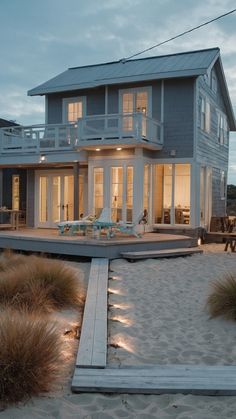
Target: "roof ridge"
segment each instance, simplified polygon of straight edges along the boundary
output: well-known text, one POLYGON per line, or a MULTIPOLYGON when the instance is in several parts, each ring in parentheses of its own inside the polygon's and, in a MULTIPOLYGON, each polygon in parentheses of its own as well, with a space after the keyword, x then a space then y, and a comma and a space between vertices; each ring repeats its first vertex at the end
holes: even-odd
POLYGON ((211 51, 215 50, 220 51, 220 47, 213 47, 211 48, 196 50, 185 51, 177 53, 167 54, 154 56, 139 58, 126 60, 125 58, 115 61, 106 62, 95 64, 83 65, 81 66, 69 67, 68 70, 73 70, 81 68, 86 68, 102 66, 107 65, 122 63, 125 64, 125 63, 152 59, 167 57, 173 56, 190 54, 195 53, 211 51))

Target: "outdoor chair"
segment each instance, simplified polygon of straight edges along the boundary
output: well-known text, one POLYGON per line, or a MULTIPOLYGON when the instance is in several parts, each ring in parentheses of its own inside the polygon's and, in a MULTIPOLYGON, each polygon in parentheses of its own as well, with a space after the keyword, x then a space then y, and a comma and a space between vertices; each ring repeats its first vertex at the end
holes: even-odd
POLYGON ((86 233, 86 231, 89 226, 92 226, 94 221, 95 221, 96 217, 90 214, 84 217, 79 220, 71 221, 67 221, 61 222, 58 224, 59 232, 60 235, 73 235, 79 231, 82 231, 84 236, 86 233))
POLYGON ((133 235, 138 238, 141 238, 142 236, 143 235, 139 232, 137 232, 137 226, 141 224, 146 224, 147 220, 147 215, 146 210, 140 214, 134 222, 123 222, 121 221, 117 224, 116 229, 121 233, 123 233, 129 235, 133 235))

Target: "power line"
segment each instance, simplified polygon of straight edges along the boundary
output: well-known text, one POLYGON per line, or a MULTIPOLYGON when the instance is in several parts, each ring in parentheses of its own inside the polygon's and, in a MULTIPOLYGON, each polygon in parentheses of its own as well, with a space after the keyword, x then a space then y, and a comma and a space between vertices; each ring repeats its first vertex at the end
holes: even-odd
POLYGON ((128 57, 121 60, 123 62, 124 62, 135 57, 144 53, 160 46, 178 38, 184 35, 194 31, 213 22, 218 20, 235 12, 236 10, 236 9, 234 9, 230 11, 217 17, 206 22, 190 29, 179 34, 166 40, 139 52, 132 55, 128 57))

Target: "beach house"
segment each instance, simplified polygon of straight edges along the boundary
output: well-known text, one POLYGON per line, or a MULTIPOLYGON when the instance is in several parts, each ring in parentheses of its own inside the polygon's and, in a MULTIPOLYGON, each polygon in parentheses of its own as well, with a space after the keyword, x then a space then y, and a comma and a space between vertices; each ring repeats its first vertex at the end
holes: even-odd
POLYGON ((99 214, 104 207, 112 208, 113 221, 136 221, 144 211, 148 227, 196 229, 201 226, 208 230, 211 216, 224 216, 226 209, 226 193, 230 131, 236 131, 236 124, 218 48, 208 49, 161 56, 119 61, 71 68, 28 92, 30 96, 45 95, 45 124, 32 126, 13 126, 2 128, 0 135, 0 206, 22 210, 25 214, 26 226, 38 228, 53 228, 61 221, 76 220, 87 214, 99 214))

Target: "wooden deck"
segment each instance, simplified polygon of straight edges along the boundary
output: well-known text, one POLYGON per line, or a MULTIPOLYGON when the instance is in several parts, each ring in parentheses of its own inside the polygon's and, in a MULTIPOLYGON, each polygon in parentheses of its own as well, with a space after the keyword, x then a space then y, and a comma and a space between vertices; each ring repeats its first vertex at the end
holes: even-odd
POLYGON ((76 366, 84 368, 106 368, 107 344, 107 295, 108 273, 108 259, 102 258, 92 259, 92 260, 88 285, 86 301, 84 312, 83 320, 78 353, 76 362, 76 366))
POLYGON ((197 246, 197 240, 190 237, 179 235, 155 233, 146 233, 140 238, 120 234, 108 240, 106 236, 102 236, 100 240, 89 237, 80 235, 70 236, 59 236, 57 229, 37 229, 23 228, 16 231, 6 230, 0 232, 0 249, 9 248, 9 249, 33 252, 40 252, 63 255, 67 255, 105 258, 112 259, 121 257, 121 252, 142 251, 152 251, 166 249, 186 248, 197 246))
POLYGON ((125 367, 120 368, 92 369, 76 369, 72 384, 72 391, 77 392, 88 392, 142 394, 166 394, 175 393, 203 395, 236 395, 236 366, 220 366, 170 365, 166 366, 156 365, 125 367))

